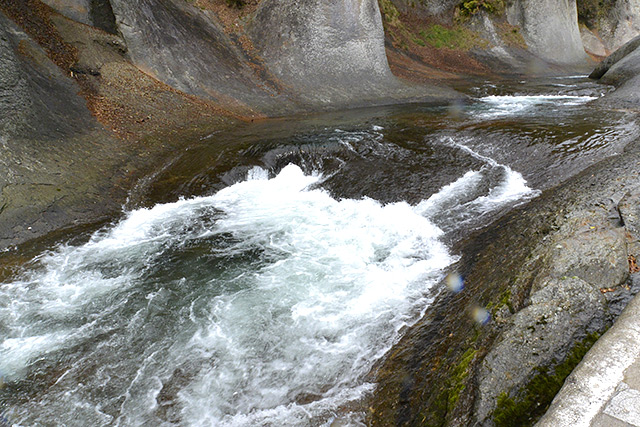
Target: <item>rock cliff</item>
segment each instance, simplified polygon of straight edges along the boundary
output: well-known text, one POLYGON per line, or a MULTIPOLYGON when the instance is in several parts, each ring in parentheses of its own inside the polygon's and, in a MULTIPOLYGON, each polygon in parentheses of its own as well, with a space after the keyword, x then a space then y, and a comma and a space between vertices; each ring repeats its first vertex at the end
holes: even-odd
POLYGON ((437 96, 435 92, 425 87, 419 88, 400 81, 392 74, 388 64, 384 44, 384 35, 378 3, 374 0, 306 1, 279 1, 261 2, 248 26, 248 34, 268 69, 282 82, 291 87, 294 94, 305 103, 322 106, 339 105, 365 105, 379 99, 387 103, 395 103, 404 100, 418 99, 422 96, 437 96))
MULTIPOLYGON (((0 160, 0 249, 78 223, 98 222, 117 214, 131 184, 157 158, 190 143, 190 132, 215 129, 245 120, 313 111, 406 102, 448 103, 461 97, 440 83, 463 76, 532 72, 531 61, 544 64, 536 72, 565 72, 588 63, 579 32, 575 0, 485 1, 475 8, 474 2, 389 0, 278 0, 249 2, 247 11, 233 16, 223 0, 45 0, 0 0, 0 144, 6 153, 0 160)), ((473 241, 476 256, 460 268, 469 280, 469 293, 443 296, 436 309, 404 338, 400 348, 382 365, 380 395, 370 416, 380 425, 445 421, 453 424, 490 423, 498 417, 523 416, 538 408, 526 387, 537 380, 554 383, 564 365, 607 326, 621 303, 632 294, 628 280, 629 238, 640 229, 624 216, 625 204, 636 203, 638 195, 619 191, 624 181, 608 180, 598 183, 585 172, 579 181, 548 193, 535 211, 516 211, 473 241), (476 298, 491 309, 496 326, 481 329, 464 313, 476 298), (534 345, 538 353, 525 361, 522 347, 534 345), (603 199, 594 214, 592 203, 595 189, 603 199), (501 227, 510 228, 511 234, 497 235, 501 227)), ((639 105, 640 48, 630 43, 606 65, 601 80, 618 87, 607 99, 639 105)), ((600 19, 601 36, 593 29, 588 33, 604 43, 603 52, 636 31, 637 3, 619 0, 612 13, 600 19)))
POLYGON ((90 114, 84 99, 77 94, 82 89, 47 57, 46 52, 4 15, 0 12, 0 146, 4 149, 0 160, 0 247, 27 240, 55 228, 71 225, 76 219, 97 220, 109 206, 109 199, 102 194, 96 178, 101 173, 108 173, 103 166, 91 161, 91 157, 82 165, 78 160, 77 155, 88 156, 100 156, 105 142, 113 140, 90 114), (77 175, 84 176, 84 180, 77 180, 77 175))
POLYGON ((522 28, 522 34, 530 50, 544 60, 558 64, 585 64, 587 59, 580 36, 578 26, 576 0, 515 0, 508 6, 506 11, 509 23, 522 28))
POLYGON ((302 111, 393 103, 415 100, 446 100, 456 96, 450 91, 415 87, 399 81, 392 75, 387 64, 380 15, 376 1, 344 0, 332 3, 305 1, 293 3, 289 1, 262 2, 254 13, 232 24, 239 29, 234 34, 222 25, 214 9, 201 9, 182 0, 140 0, 132 1, 111 0, 117 25, 124 38, 134 65, 163 82, 186 93, 209 99, 229 110, 248 116, 277 116, 302 111))
POLYGON ((619 48, 640 33, 640 4, 633 0, 609 0, 596 2, 592 0, 578 0, 578 15, 581 28, 581 34, 586 51, 597 56, 605 56, 619 48))

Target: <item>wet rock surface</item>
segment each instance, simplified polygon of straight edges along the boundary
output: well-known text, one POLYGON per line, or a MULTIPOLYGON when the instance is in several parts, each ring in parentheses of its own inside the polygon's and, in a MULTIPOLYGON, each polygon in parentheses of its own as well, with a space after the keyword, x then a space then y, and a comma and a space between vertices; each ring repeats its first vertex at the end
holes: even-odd
POLYGON ((541 416, 566 377, 597 337, 604 333, 638 289, 629 273, 635 271, 634 262, 638 250, 637 209, 640 199, 640 179, 636 170, 640 160, 640 150, 630 146, 624 153, 596 164, 560 186, 546 191, 539 198, 512 212, 462 245, 463 257, 456 269, 465 279, 465 290, 458 294, 444 292, 419 324, 411 328, 376 373, 380 385, 371 407, 370 422, 374 425, 528 425, 541 416), (485 309, 492 318, 485 326, 474 319, 474 312, 485 309))
POLYGON ((167 155, 167 145, 183 143, 179 134, 192 127, 203 133, 208 128, 226 126, 225 112, 200 101, 193 100, 148 77, 126 61, 126 47, 118 37, 73 21, 43 7, 37 15, 33 4, 8 5, 8 10, 25 18, 24 26, 36 36, 29 34, 0 12, 0 145, 4 151, 0 161, 0 249, 13 246, 65 227, 105 221, 119 213, 132 183, 158 157, 167 155), (47 40, 44 48, 34 40, 47 40), (65 44, 51 42, 65 38, 65 44))
MULTIPOLYGON (((91 115, 85 105, 85 100, 77 94, 81 89, 49 60, 45 52, 4 15, 0 14, 0 126, 0 144, 4 152, 0 160, 0 247, 28 240, 49 230, 71 224, 79 217, 92 221, 102 218, 104 213, 115 209, 108 196, 113 184, 98 177, 112 175, 109 164, 100 162, 103 151, 113 139, 91 115), (79 175, 84 178, 77 181, 79 175)), ((110 158, 118 158, 122 154, 110 153, 110 158)))
MULTIPOLYGON (((174 129, 204 115, 208 121, 216 114, 275 115, 315 108, 367 105, 430 99, 441 103, 458 96, 440 88, 418 89, 398 81, 389 71, 384 55, 384 42, 375 1, 343 1, 321 8, 319 2, 307 2, 308 13, 287 14, 292 10, 283 2, 265 2, 255 14, 248 30, 265 62, 273 74, 258 72, 248 64, 253 62, 211 15, 179 0, 142 0, 127 2, 113 0, 113 21, 107 11, 95 12, 106 3, 90 1, 88 12, 77 18, 123 36, 108 35, 54 15, 51 21, 78 52, 70 61, 57 63, 27 33, 0 14, 0 144, 7 153, 0 161, 0 249, 73 224, 105 221, 117 214, 140 165, 153 163, 154 155, 188 143, 174 129), (286 28, 280 37, 296 46, 286 51, 269 35, 286 28), (337 74, 329 78, 324 60, 337 66, 337 74), (184 93, 215 101, 217 108, 184 93), (168 134, 173 142, 163 142, 168 134)), ((629 258, 639 256, 638 231, 638 151, 633 150, 601 163, 509 215, 463 244, 459 270, 466 279, 467 290, 459 294, 442 294, 423 322, 412 328, 377 373, 381 384, 371 412, 371 424, 494 424, 498 409, 505 416, 534 416, 543 406, 514 408, 527 399, 526 388, 541 372, 551 378, 565 359, 573 357, 577 345, 604 331, 639 287, 628 281, 629 258), (488 325, 478 324, 472 313, 486 309, 493 319, 488 325), (497 408, 496 401, 511 405, 497 408)), ((622 83, 611 99, 637 96, 637 48, 608 69, 622 83)), ((557 45, 571 53, 558 61, 573 64, 582 61, 572 36, 557 45)), ((526 35, 533 46, 541 33, 529 26, 526 35)), ((537 21, 522 10, 515 14, 529 23, 537 21)), ((542 54, 547 60, 558 60, 554 52, 542 54)), ((86 2, 62 2, 67 6, 86 2)))
MULTIPOLYGON (((129 186, 156 157, 170 155, 170 147, 183 147, 190 139, 233 123, 239 115, 248 118, 347 106, 387 104, 414 100, 444 103, 461 96, 450 89, 434 88, 419 89, 396 80, 384 60, 384 46, 375 2, 345 2, 330 11, 317 5, 313 19, 326 23, 320 32, 310 33, 306 27, 296 26, 295 14, 288 13, 290 20, 271 22, 273 16, 266 13, 264 35, 271 38, 276 24, 288 25, 290 31, 306 34, 302 41, 314 40, 318 63, 327 60, 327 69, 318 70, 311 76, 284 86, 247 47, 220 25, 214 12, 194 6, 181 0, 140 0, 136 2, 105 1, 48 1, 52 8, 37 0, 1 2, 0 58, 0 142, 8 154, 3 155, 0 204, 0 247, 18 244, 61 227, 102 220, 118 213, 129 186), (357 28, 365 51, 378 52, 364 61, 356 55, 361 49, 337 48, 332 41, 350 43, 345 37, 350 29, 357 28), (331 64, 345 67, 338 77, 323 79, 331 64), (372 81, 367 77, 372 67, 379 69, 380 78, 372 81), (350 71, 354 75, 343 82, 350 71)), ((294 10, 284 3, 273 5, 280 13, 294 10)), ((301 46, 290 59, 299 60, 295 55, 310 51, 301 46)))

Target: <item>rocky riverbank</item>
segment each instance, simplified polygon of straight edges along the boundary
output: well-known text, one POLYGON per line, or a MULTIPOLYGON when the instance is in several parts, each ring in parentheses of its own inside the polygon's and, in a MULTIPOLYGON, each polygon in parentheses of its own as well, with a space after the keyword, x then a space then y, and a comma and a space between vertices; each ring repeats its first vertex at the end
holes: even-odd
POLYGON ((640 286, 636 257, 640 256, 640 148, 632 143, 623 153, 598 163, 558 187, 545 191, 540 197, 513 211, 461 245, 462 258, 455 272, 464 278, 465 290, 457 294, 448 292, 440 294, 434 307, 418 325, 412 327, 377 371, 376 378, 380 383, 370 414, 371 425, 529 425, 542 415, 567 376, 598 337, 605 332, 640 286), (491 319, 485 324, 478 321, 478 314, 486 311, 491 319))

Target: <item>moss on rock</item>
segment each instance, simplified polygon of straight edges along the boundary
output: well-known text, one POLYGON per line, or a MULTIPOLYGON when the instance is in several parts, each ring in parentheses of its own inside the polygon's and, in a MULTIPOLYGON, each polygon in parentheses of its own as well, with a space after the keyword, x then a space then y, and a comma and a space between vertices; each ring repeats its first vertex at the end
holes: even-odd
POLYGON ((438 24, 434 24, 419 32, 419 40, 425 42, 431 46, 439 49, 444 48, 467 51, 478 45, 480 39, 477 34, 467 28, 460 26, 456 26, 448 28, 438 24))
POLYGON ((595 332, 588 335, 580 342, 575 345, 564 360, 554 367, 538 368, 539 373, 519 392, 512 396, 504 392, 499 395, 496 409, 493 414, 493 419, 496 427, 516 427, 533 425, 544 413, 570 373, 579 363, 587 352, 602 334, 595 332))

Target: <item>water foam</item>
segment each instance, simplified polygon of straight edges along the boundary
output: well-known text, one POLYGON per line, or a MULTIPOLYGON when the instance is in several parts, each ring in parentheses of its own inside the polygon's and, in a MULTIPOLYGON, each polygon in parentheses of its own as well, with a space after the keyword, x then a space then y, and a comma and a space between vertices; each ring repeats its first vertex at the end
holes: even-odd
MULTIPOLYGON (((363 380, 373 363, 393 344, 403 326, 412 323, 428 303, 427 292, 454 259, 438 239, 442 232, 406 202, 383 205, 371 199, 337 201, 320 189, 312 189, 321 176, 305 176, 297 166, 289 165, 271 180, 263 170, 253 169, 246 180, 210 196, 184 200, 131 212, 114 227, 97 233, 85 245, 61 247, 38 258, 36 269, 20 280, 0 287, 0 313, 5 337, 0 344, 0 369, 11 381, 19 381, 38 362, 68 351, 75 360, 67 373, 98 363, 101 376, 85 378, 81 387, 74 383, 74 373, 59 378, 49 392, 46 417, 58 408, 57 418, 64 420, 71 406, 98 425, 108 420, 120 425, 175 419, 186 425, 256 425, 270 423, 289 425, 331 419, 344 403, 358 399, 373 388, 363 380), (92 392, 109 385, 118 410, 101 408, 92 392), (193 272, 176 260, 183 257, 203 263, 193 272), (210 274, 202 268, 213 260, 217 261, 210 274)), ((27 423, 41 420, 37 403, 12 414, 27 423)))
POLYGON ((369 198, 336 200, 317 186, 324 179, 319 174, 305 175, 300 168, 291 164, 270 180, 267 171, 257 167, 248 171, 248 179, 206 197, 198 197, 129 212, 118 224, 95 233, 84 246, 64 245, 37 258, 34 269, 19 280, 0 286, 0 319, 4 337, 0 343, 0 369, 9 381, 19 381, 43 362, 61 372, 43 398, 12 409, 12 417, 26 424, 36 424, 55 417, 63 423, 68 415, 94 425, 128 425, 152 422, 158 424, 251 426, 256 425, 306 425, 338 421, 357 425, 362 414, 341 409, 369 394, 375 386, 364 381, 368 372, 398 338, 403 326, 413 324, 430 303, 429 289, 440 281, 444 269, 456 259, 439 239, 443 233, 430 219, 440 211, 476 216, 531 192, 520 174, 458 143, 458 147, 484 162, 487 169, 503 169, 505 178, 485 195, 477 195, 486 170, 470 171, 415 207, 403 202, 384 205, 369 198), (84 372, 93 368, 96 373, 88 377, 84 372))
POLYGON ((596 99, 598 97, 588 96, 560 95, 492 95, 478 99, 486 106, 480 109, 476 114, 479 118, 485 119, 516 115, 530 111, 535 111, 539 114, 541 106, 558 107, 567 107, 581 105, 596 99))
POLYGON ((416 209, 428 218, 434 219, 445 214, 448 220, 437 222, 446 231, 457 228, 462 225, 476 221, 483 216, 504 206, 529 199, 538 195, 539 191, 531 189, 523 176, 519 173, 489 157, 481 154, 453 138, 446 138, 441 142, 465 152, 486 164, 478 170, 470 170, 455 181, 445 186, 439 191, 417 205, 416 209), (491 174, 499 176, 499 181, 492 185, 487 183, 491 180, 491 174), (488 186, 488 192, 484 193, 482 189, 488 186))

